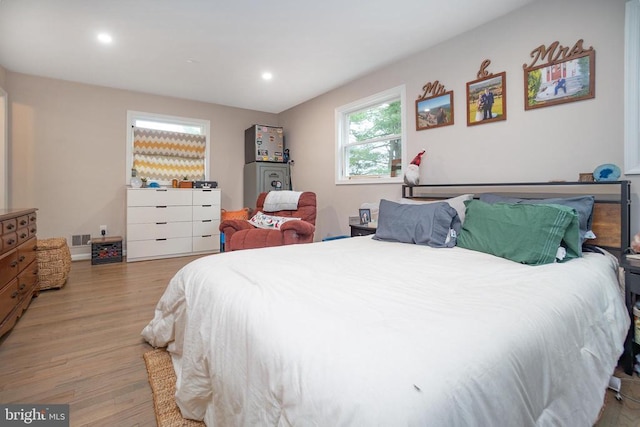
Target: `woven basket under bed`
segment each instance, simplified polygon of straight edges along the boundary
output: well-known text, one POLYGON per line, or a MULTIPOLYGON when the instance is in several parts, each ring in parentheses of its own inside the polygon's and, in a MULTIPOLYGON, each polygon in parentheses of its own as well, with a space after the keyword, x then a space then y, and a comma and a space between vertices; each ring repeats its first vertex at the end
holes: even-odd
POLYGON ((38 265, 39 287, 40 290, 55 288, 62 288, 66 282, 71 268, 71 257, 69 248, 67 244, 66 238, 50 238, 37 241, 37 259, 38 265))

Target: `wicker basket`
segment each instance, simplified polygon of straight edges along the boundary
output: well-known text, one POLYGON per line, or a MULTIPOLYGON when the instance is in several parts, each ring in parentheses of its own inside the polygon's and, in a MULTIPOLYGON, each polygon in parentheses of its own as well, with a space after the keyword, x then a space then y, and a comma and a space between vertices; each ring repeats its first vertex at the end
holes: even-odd
POLYGON ((55 288, 62 288, 66 282, 71 268, 71 257, 66 238, 51 238, 37 241, 37 259, 38 265, 39 287, 40 290, 55 288))

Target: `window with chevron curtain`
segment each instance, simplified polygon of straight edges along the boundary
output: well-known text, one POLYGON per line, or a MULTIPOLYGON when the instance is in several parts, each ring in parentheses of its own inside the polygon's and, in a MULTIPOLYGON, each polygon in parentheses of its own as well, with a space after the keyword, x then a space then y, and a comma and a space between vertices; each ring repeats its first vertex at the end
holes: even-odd
POLYGON ((205 179, 206 136, 179 132, 143 128, 133 126, 133 167, 137 172, 139 177, 160 181, 170 181, 174 178, 180 180, 186 178, 192 181, 205 179))

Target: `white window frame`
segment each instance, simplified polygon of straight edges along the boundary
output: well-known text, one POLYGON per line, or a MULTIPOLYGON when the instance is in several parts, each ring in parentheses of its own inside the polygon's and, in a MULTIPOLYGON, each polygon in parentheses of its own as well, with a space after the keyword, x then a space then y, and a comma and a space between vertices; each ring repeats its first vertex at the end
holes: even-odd
POLYGON ((624 171, 625 175, 640 174, 640 82, 640 0, 628 0, 625 6, 625 30, 624 93, 624 144, 625 148, 624 171))
POLYGON ((345 150, 343 150, 345 143, 349 141, 349 132, 347 118, 349 114, 386 102, 400 99, 401 116, 401 147, 402 153, 401 157, 402 171, 404 171, 406 166, 406 115, 405 107, 406 89, 404 85, 401 85, 339 107, 335 111, 336 136, 335 141, 335 185, 341 185, 391 183, 403 183, 403 174, 395 177, 347 177, 345 172, 349 160, 344 157, 345 150))
MULTIPOLYGON (((133 164, 133 135, 132 128, 138 120, 144 120, 167 123, 177 124, 187 126, 200 127, 203 133, 206 137, 205 160, 205 180, 209 180, 210 174, 209 166, 210 150, 210 121, 206 120, 159 114, 127 110, 127 137, 126 158, 125 181, 125 185, 130 185, 131 171, 133 164)), ((160 181, 159 185, 170 185, 170 182, 160 181)))

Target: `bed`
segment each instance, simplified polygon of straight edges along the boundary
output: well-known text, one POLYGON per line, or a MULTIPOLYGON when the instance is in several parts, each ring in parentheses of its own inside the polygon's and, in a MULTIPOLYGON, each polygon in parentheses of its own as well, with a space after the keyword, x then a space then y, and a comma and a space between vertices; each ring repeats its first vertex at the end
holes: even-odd
MULTIPOLYGON (((594 194, 592 226, 597 238, 584 241, 585 252, 570 260, 531 265, 460 246, 412 244, 366 236, 299 245, 232 252, 199 258, 174 275, 142 335, 151 345, 170 351, 177 376, 176 401, 184 417, 204 420, 208 426, 286 426, 290 425, 345 426, 399 425, 468 426, 507 425, 514 426, 593 425, 602 406, 605 390, 621 354, 630 323, 618 277, 618 255, 628 244, 628 181, 603 185, 551 185, 555 197, 594 194)), ((463 205, 467 210, 458 238, 469 232, 464 227, 478 218, 470 206, 489 204, 477 201, 479 192, 501 193, 505 197, 539 200, 542 187, 532 183, 508 187, 503 185, 469 186, 425 186, 402 189, 406 199, 432 201, 474 191, 475 198, 463 205)), ((451 202, 419 204, 450 212, 451 202)), ((388 214, 381 203, 379 229, 388 214)), ((486 209, 507 208, 519 203, 504 203, 486 209)))

